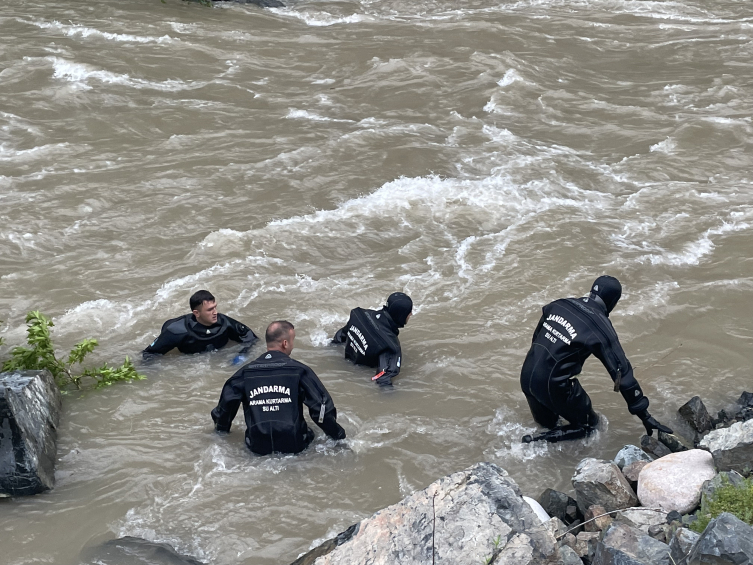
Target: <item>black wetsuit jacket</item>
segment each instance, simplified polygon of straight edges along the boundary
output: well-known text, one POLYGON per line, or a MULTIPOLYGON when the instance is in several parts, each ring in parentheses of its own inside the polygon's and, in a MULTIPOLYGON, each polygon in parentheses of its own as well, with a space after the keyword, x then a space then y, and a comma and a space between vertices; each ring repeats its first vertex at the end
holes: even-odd
POLYGON ((521 374, 521 385, 524 391, 555 412, 561 413, 559 404, 567 395, 568 380, 581 372, 584 362, 592 353, 602 362, 614 382, 615 390, 619 390, 627 403, 630 413, 634 415, 648 408, 649 402, 633 375, 633 370, 619 342, 618 337, 607 315, 606 307, 594 300, 586 298, 570 298, 557 300, 543 307, 543 314, 534 332, 531 347, 524 362, 521 374))
POLYGON ((336 422, 337 412, 331 397, 315 373, 307 366, 278 351, 268 351, 254 361, 246 365, 234 374, 224 385, 218 405, 211 413, 217 431, 229 432, 239 406, 243 405, 246 428, 246 444, 255 454, 264 455, 274 452, 285 453, 297 453, 305 449, 313 438, 313 434, 304 420, 303 405, 308 406, 311 419, 331 438, 338 440, 346 437, 345 430, 336 422))
POLYGON ((351 311, 347 325, 337 331, 333 339, 334 343, 346 343, 344 356, 355 363, 378 368, 377 374, 383 371, 383 375, 377 379, 377 384, 389 384, 399 374, 401 366, 401 348, 398 338, 399 330, 397 325, 387 311, 383 309, 377 311, 360 308, 356 308, 351 311))
POLYGON ((190 354, 212 351, 224 347, 231 340, 241 343, 251 344, 258 339, 252 330, 243 324, 223 314, 218 314, 217 322, 209 327, 198 322, 193 314, 187 314, 180 317, 166 321, 163 325, 159 336, 142 353, 146 357, 150 354, 164 354, 177 347, 180 352, 190 354))

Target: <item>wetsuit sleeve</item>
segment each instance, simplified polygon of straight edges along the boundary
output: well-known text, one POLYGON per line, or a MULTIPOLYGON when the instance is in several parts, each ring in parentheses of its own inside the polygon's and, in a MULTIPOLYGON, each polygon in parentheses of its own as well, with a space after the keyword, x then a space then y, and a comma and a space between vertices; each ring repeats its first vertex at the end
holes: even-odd
POLYGON ((346 436, 345 430, 336 422, 337 412, 332 399, 326 389, 317 376, 312 370, 306 367, 306 371, 300 380, 301 391, 303 396, 303 402, 309 409, 309 414, 312 420, 330 437, 336 440, 344 439, 346 436))
POLYGON ((626 357, 620 343, 616 337, 605 343, 600 340, 592 353, 602 362, 614 382, 615 390, 621 393, 627 404, 629 412, 634 415, 647 409, 649 403, 636 379, 634 378, 632 366, 626 357))
POLYGON ((241 343, 248 344, 252 343, 258 339, 254 332, 248 327, 242 323, 228 316, 226 316, 228 323, 228 335, 229 339, 241 343))
POLYGON ((382 373, 384 374, 376 381, 379 383, 391 383, 392 379, 398 376, 401 366, 401 348, 399 342, 395 339, 395 343, 383 351, 379 356, 379 362, 377 374, 382 373))
POLYGON ((163 355, 179 345, 184 337, 174 333, 166 329, 163 329, 159 336, 148 346, 142 352, 144 358, 148 358, 152 354, 156 354, 163 355))
POLYGON ((347 339, 347 325, 337 331, 332 339, 332 343, 336 343, 338 344, 345 343, 347 339))
POLYGON ((218 405, 211 412, 211 416, 215 424, 216 431, 225 432, 229 432, 233 421, 242 402, 244 393, 242 371, 241 370, 227 380, 222 390, 218 405))

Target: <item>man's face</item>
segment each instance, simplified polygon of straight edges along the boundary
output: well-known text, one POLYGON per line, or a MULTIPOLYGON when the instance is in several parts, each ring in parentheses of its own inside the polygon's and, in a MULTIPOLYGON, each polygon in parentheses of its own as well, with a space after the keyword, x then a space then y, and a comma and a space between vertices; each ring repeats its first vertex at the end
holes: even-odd
POLYGON ((218 315, 217 312, 217 306, 215 301, 204 301, 193 313, 198 322, 206 326, 210 326, 217 322, 218 315))

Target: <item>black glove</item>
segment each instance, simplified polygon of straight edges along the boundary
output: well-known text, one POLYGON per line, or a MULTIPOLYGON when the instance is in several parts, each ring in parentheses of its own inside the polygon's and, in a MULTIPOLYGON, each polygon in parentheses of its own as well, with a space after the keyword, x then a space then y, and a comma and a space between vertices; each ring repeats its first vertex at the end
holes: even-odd
POLYGON ((646 430, 647 435, 652 436, 653 432, 655 429, 668 434, 673 434, 673 430, 665 426, 660 423, 653 417, 649 414, 647 410, 645 410, 635 415, 637 415, 640 418, 646 430))

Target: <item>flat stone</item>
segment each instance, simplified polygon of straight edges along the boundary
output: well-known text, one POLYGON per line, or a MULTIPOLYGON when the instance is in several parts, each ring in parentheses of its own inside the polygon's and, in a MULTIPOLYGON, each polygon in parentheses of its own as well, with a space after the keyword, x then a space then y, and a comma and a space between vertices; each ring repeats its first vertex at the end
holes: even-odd
MULTIPOLYGON (((361 521, 341 543, 325 542, 326 554, 320 547, 313 550, 317 555, 313 562, 317 565, 423 565, 427 563, 438 565, 477 565, 491 559, 500 564, 531 565, 559 562, 559 549, 555 539, 524 500, 517 485, 502 468, 490 463, 479 463, 471 467, 438 480, 427 487, 361 521)), ((306 553, 295 564, 312 562, 306 553)))
POLYGON ((750 565, 753 561, 753 528, 730 513, 723 513, 711 521, 692 547, 687 560, 688 565, 713 564, 731 563, 737 565, 750 565))
POLYGON ((594 553, 596 544, 601 536, 601 532, 580 532, 576 538, 575 551, 578 556, 582 558, 587 558, 594 553))
POLYGON ((56 453, 57 427, 62 407, 61 395, 52 375, 46 371, 14 371, 0 374, 0 493, 16 496, 35 494, 53 488, 56 453))
POLYGON ((713 460, 709 453, 699 449, 687 451, 668 455, 645 466, 639 475, 638 484, 638 497, 644 507, 659 508, 667 512, 675 510, 683 514, 689 513, 697 507, 700 501, 701 489, 704 482, 713 478, 716 473, 713 460))
POLYGON ((561 565, 584 565, 581 559, 575 551, 575 550, 567 546, 563 546, 559 548, 560 560, 561 565))
POLYGON ((745 479, 738 473, 734 471, 726 471, 718 474, 710 480, 705 482, 702 487, 701 496, 701 509, 705 514, 710 499, 712 499, 716 491, 724 485, 731 485, 737 488, 741 488, 745 487, 745 479))
POLYGON ((641 507, 636 507, 623 510, 615 514, 615 521, 626 523, 631 526, 642 531, 644 533, 649 534, 651 526, 662 525, 666 524, 666 513, 662 511, 658 511, 654 509, 641 507))
POLYGON ((680 415, 691 427, 699 436, 709 431, 713 428, 713 421, 705 405, 699 396, 695 396, 677 410, 680 415))
POLYGON ((647 453, 655 458, 661 458, 673 452, 657 439, 652 436, 642 435, 640 443, 642 449, 647 453))
POLYGON ((643 461, 650 462, 654 459, 639 447, 634 445, 625 445, 616 455, 613 462, 622 470, 627 466, 638 461, 643 461))
POLYGON ((640 473, 643 469, 650 462, 643 460, 631 463, 623 468, 623 474, 633 489, 633 490, 637 490, 637 483, 640 473))
POLYGON ((576 495, 578 507, 583 514, 591 505, 602 505, 606 511, 611 511, 638 505, 638 499, 627 481, 618 468, 613 462, 588 458, 581 461, 575 471, 572 482, 576 495))
POLYGON ((675 563, 679 565, 687 557, 690 552, 692 547, 701 535, 687 528, 678 528, 672 537, 669 542, 670 554, 675 563))
POLYGON ((574 520, 578 519, 577 510, 577 503, 573 498, 564 493, 552 489, 546 488, 538 498, 539 503, 549 516, 557 517, 567 524, 571 524, 574 520))
POLYGON ((734 423, 728 428, 713 430, 706 435, 700 443, 699 447, 708 451, 713 455, 714 461, 719 471, 728 471, 733 470, 747 476, 753 469, 753 419, 748 421, 734 423))
POLYGON ((606 531, 603 539, 597 546, 592 565, 672 565, 667 544, 654 539, 640 531, 624 524, 616 523, 606 531))
POLYGON ((658 440, 668 448, 671 452, 675 453, 688 450, 693 448, 692 442, 687 440, 678 434, 669 434, 659 431, 658 434, 658 440))
POLYGON ((606 512, 607 512, 605 508, 599 505, 591 505, 584 514, 584 527, 587 532, 599 532, 604 530, 611 524, 613 520, 606 512))

